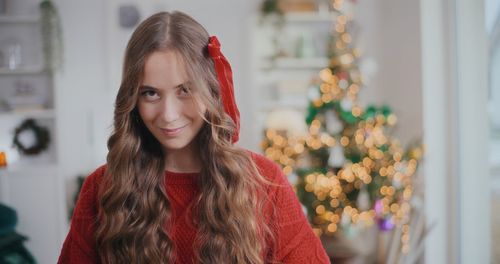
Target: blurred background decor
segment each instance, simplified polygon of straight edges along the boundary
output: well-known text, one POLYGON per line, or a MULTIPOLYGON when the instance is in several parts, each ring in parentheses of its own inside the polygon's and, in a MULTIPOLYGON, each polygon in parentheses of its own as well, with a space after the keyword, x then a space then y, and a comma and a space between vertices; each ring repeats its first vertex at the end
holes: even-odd
MULTIPOLYGON (((307 214, 316 234, 320 236, 333 262, 344 261, 351 263, 401 263, 406 259, 418 260, 422 253, 420 250, 426 230, 422 215, 422 197, 414 196, 415 188, 415 174, 423 151, 421 145, 417 142, 405 149, 400 144, 398 140, 390 135, 390 131, 397 121, 396 116, 388 106, 374 106, 362 107, 358 101, 358 94, 364 85, 362 75, 359 69, 360 51, 354 47, 353 22, 352 14, 346 14, 341 1, 333 1, 335 17, 328 46, 328 66, 319 72, 319 79, 314 78, 308 88, 308 106, 304 120, 308 127, 308 132, 298 137, 288 133, 286 126, 275 127, 268 125, 262 147, 267 157, 282 165, 284 173, 289 176, 296 189, 298 197, 307 210, 307 214), (410 237, 411 232, 417 239, 410 237)), ((298 57, 312 56, 303 51, 297 53, 298 57)), ((294 120, 283 116, 274 120, 294 120)))
POLYGON ((47 149, 50 142, 50 135, 48 129, 37 124, 37 122, 33 119, 25 119, 15 130, 13 141, 14 146, 24 155, 36 155, 43 151, 47 149))
POLYGON ((50 70, 54 70, 58 69, 62 67, 64 50, 63 49, 63 45, 61 23, 57 8, 56 7, 51 0, 43 0, 40 4, 41 21, 43 44, 45 59, 45 68, 50 70))
POLYGON ((31 254, 24 245, 24 243, 28 238, 22 235, 18 234, 15 230, 18 221, 17 216, 15 210, 5 205, 0 203, 0 263, 5 264, 32 264, 36 263, 36 262, 31 254))

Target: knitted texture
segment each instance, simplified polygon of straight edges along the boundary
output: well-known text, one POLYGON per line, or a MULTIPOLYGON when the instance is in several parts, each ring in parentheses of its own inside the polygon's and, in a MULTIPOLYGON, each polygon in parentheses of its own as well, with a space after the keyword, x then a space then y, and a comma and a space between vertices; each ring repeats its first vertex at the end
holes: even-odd
MULTIPOLYGON (((313 232, 303 212, 300 204, 293 190, 278 165, 260 155, 249 152, 256 163, 259 170, 264 176, 275 184, 268 187, 268 194, 272 202, 266 205, 264 211, 271 227, 276 236, 276 244, 275 261, 279 263, 300 264, 322 264, 330 262, 319 240, 313 232)), ((83 264, 100 263, 96 246, 95 233, 97 222, 97 208, 98 202, 97 194, 98 186, 105 172, 106 164, 97 169, 85 180, 72 218, 71 227, 62 248, 58 263, 83 264)), ((189 209, 189 205, 199 192, 196 179, 197 173, 177 173, 165 171, 166 189, 171 206, 173 226, 169 232, 175 244, 175 256, 178 264, 186 264, 195 263, 193 243, 197 232, 196 228, 190 220, 192 213, 189 209)))

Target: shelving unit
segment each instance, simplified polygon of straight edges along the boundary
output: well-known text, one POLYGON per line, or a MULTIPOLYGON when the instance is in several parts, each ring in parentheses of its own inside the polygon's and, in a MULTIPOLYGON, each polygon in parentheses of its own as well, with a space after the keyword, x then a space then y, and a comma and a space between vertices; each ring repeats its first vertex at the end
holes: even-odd
POLYGON ((39 17, 35 16, 19 15, 0 15, 0 23, 6 24, 9 23, 17 24, 18 23, 31 23, 36 24, 40 21, 39 17))
POLYGON ((58 123, 55 85, 53 72, 44 68, 44 59, 40 19, 38 10, 39 0, 25 0, 23 1, 9 1, 10 13, 0 15, 0 50, 2 54, 0 62, 0 151, 6 152, 8 165, 4 168, 0 168, 0 202, 14 208, 18 216, 18 223, 16 231, 28 237, 27 247, 39 263, 56 263, 64 235, 67 230, 67 223, 64 203, 63 184, 59 170, 58 146, 58 123), (15 129, 27 118, 35 119, 38 124, 48 129, 50 134, 50 143, 48 149, 37 155, 31 156, 20 154, 12 145, 15 129), (15 65, 8 65, 9 47, 14 45, 20 47, 19 60, 15 65), (21 95, 27 91, 33 95, 27 99, 21 95))
POLYGON ((251 49, 250 57, 251 65, 251 82, 256 110, 253 114, 254 124, 252 133, 256 135, 256 141, 252 143, 258 148, 260 135, 264 132, 267 117, 272 110, 290 109, 305 115, 308 101, 308 91, 312 80, 317 77, 320 70, 328 66, 329 62, 327 55, 327 46, 333 22, 336 18, 335 13, 325 12, 295 12, 285 14, 283 26, 280 31, 272 21, 276 21, 276 17, 264 20, 258 15, 252 17, 249 24, 250 29, 251 49), (281 52, 281 56, 275 55, 281 52))

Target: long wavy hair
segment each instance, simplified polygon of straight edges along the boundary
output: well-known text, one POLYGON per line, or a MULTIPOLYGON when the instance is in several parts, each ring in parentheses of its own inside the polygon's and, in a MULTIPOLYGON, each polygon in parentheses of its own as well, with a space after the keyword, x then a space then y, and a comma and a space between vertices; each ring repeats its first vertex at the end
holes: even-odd
POLYGON ((263 263, 271 260, 274 246, 274 237, 263 212, 266 197, 264 185, 269 183, 261 174, 248 152, 230 143, 236 125, 224 111, 219 92, 219 85, 213 63, 208 54, 208 33, 198 22, 182 12, 161 12, 150 17, 140 24, 133 34, 126 48, 121 85, 116 98, 114 116, 114 129, 108 141, 107 169, 99 190, 99 209, 97 235, 97 246, 102 263, 174 263, 174 245, 168 231, 168 224, 171 214, 171 208, 165 188, 165 153, 160 144, 148 130, 140 118, 136 107, 146 58, 153 52, 171 50, 181 55, 189 77, 194 84, 193 99, 205 104, 207 111, 201 114, 205 122, 196 138, 203 164, 198 181, 201 190, 192 207, 195 225, 198 231, 195 243, 196 258, 199 263, 263 263))

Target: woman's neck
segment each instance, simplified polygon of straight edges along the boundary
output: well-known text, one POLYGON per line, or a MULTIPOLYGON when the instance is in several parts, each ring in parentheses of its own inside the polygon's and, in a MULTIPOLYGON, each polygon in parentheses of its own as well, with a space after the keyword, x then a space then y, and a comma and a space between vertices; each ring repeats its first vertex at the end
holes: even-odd
POLYGON ((201 159, 198 152, 195 147, 191 145, 179 150, 171 150, 165 151, 166 155, 165 156, 165 170, 173 172, 199 172, 201 169, 201 159))

